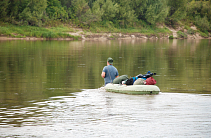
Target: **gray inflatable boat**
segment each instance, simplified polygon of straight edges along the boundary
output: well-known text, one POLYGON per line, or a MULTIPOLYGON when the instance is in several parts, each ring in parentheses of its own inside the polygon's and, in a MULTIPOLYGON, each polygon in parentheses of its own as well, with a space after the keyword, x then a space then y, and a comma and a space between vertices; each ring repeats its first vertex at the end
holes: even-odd
POLYGON ((159 94, 160 90, 158 86, 154 85, 127 85, 129 86, 125 85, 117 84, 110 83, 105 86, 106 91, 111 92, 121 93, 128 94, 138 95, 147 94, 159 94))

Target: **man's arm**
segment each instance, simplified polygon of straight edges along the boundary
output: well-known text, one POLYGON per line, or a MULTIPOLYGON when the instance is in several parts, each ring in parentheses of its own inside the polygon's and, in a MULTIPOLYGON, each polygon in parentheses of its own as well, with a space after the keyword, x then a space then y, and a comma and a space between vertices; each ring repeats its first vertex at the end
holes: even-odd
POLYGON ((103 77, 101 78, 105 78, 105 72, 102 72, 101 76, 103 77))
POLYGON ((120 77, 119 76, 118 70, 117 69, 116 78, 120 77))

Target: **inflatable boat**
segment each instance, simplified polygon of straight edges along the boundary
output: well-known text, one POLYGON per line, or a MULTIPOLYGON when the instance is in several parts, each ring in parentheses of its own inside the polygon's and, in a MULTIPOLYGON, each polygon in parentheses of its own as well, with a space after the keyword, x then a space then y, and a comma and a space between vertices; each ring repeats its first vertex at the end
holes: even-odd
POLYGON ((105 88, 106 91, 111 92, 121 93, 128 94, 136 95, 151 94, 159 94, 160 90, 158 86, 154 85, 127 85, 129 86, 125 85, 117 84, 110 83, 106 85, 105 88))

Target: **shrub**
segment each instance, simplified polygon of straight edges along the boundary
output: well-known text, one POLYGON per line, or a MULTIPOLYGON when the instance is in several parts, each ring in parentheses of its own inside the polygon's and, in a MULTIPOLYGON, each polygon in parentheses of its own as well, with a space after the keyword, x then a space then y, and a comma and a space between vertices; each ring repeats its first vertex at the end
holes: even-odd
POLYGON ((170 37, 169 35, 169 39, 173 39, 174 38, 172 34, 170 37))
POLYGON ((0 25, 0 34, 10 35, 11 33, 11 31, 6 27, 1 27, 0 25))
POLYGON ((187 35, 183 32, 181 31, 179 31, 177 32, 178 38, 187 38, 187 35))
POLYGON ((23 38, 26 37, 19 34, 14 37, 19 38, 23 38))
POLYGON ((34 37, 40 38, 42 35, 42 33, 40 32, 34 32, 34 37))
POLYGON ((191 35, 195 34, 195 31, 192 29, 188 29, 187 34, 191 34, 191 35))
POLYGON ((42 32, 42 37, 45 38, 49 38, 49 33, 48 32, 44 32, 43 34, 42 32))
POLYGON ((200 32, 200 36, 205 37, 205 38, 209 37, 209 35, 203 32, 200 32))
POLYGON ((210 26, 211 26, 209 22, 210 21, 208 21, 206 16, 202 18, 199 16, 197 16, 195 20, 195 24, 199 27, 202 32, 209 31, 210 30, 210 26))
POLYGON ((111 38, 116 38, 113 36, 113 35, 109 37, 111 38))

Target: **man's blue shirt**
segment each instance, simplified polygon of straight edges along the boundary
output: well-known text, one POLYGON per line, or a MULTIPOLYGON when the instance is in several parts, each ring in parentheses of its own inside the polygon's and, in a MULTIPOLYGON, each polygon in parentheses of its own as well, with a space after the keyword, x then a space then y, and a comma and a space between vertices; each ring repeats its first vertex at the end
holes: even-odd
POLYGON ((109 83, 113 82, 113 80, 117 77, 115 76, 119 76, 118 71, 113 65, 109 65, 104 67, 102 72, 105 72, 105 76, 104 81, 105 81, 105 85, 109 83))

